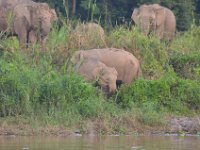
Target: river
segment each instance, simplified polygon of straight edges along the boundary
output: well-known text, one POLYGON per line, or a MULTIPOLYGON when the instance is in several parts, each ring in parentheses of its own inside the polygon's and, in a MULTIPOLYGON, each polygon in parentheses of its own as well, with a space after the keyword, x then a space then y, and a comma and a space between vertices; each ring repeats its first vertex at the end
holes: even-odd
POLYGON ((26 137, 2 136, 0 139, 0 150, 200 150, 200 137, 192 136, 181 137, 175 136, 135 136, 137 137, 131 136, 80 136, 58 137, 26 137))

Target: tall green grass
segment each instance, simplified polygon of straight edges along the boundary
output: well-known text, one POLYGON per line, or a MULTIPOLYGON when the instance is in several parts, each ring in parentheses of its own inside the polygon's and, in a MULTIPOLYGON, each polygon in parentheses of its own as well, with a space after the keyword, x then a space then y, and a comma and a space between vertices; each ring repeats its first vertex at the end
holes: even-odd
POLYGON ((149 38, 140 33, 138 29, 133 27, 131 29, 123 27, 119 27, 110 32, 110 33, 107 38, 108 38, 108 42, 110 47, 115 47, 127 50, 128 51, 135 55, 140 61, 142 68, 143 73, 145 77, 146 78, 151 79, 155 79, 161 77, 165 72, 165 68, 168 62, 168 58, 166 46, 164 42, 159 41, 159 39, 153 36, 149 38))
MULTIPOLYGON (((20 49, 18 40, 15 38, 4 38, 0 42, 0 117, 12 117, 21 116, 25 118, 32 118, 52 124, 60 124, 68 126, 79 124, 85 120, 100 120, 99 132, 124 133, 129 127, 128 123, 134 125, 134 121, 147 125, 158 125, 163 123, 163 115, 172 114, 186 115, 194 112, 198 112, 200 106, 199 63, 199 48, 197 44, 200 30, 199 27, 194 27, 188 31, 176 37, 172 43, 167 44, 153 36, 147 37, 143 35, 135 28, 118 27, 106 33, 106 43, 108 47, 122 48, 134 54, 140 61, 144 78, 135 81, 129 85, 123 85, 116 94, 109 98, 104 95, 99 87, 95 87, 91 83, 87 83, 82 77, 69 70, 69 61, 74 51, 78 50, 76 42, 70 38, 74 31, 72 25, 68 24, 60 28, 55 27, 50 34, 46 47, 48 49, 44 52, 40 51, 38 45, 30 45, 28 49, 24 50, 20 49), (183 71, 184 67, 189 65, 188 70, 183 71), (190 75, 196 73, 192 77, 188 75, 188 71, 190 75)), ((95 47, 99 47, 98 43, 95 47)))
POLYGON ((53 116, 61 112, 66 115, 66 113, 74 113, 83 117, 95 117, 99 115, 103 110, 103 105, 104 101, 102 95, 98 93, 98 89, 97 89, 88 83, 85 82, 82 78, 75 74, 70 72, 66 72, 66 68, 57 68, 53 67, 51 63, 44 58, 46 54, 41 54, 42 56, 37 64, 32 62, 25 54, 25 56, 20 52, 16 52, 12 54, 3 51, 0 62, 0 116, 5 117, 5 116, 32 115, 39 115, 41 114, 53 116), (67 107, 72 107, 72 110, 67 107))

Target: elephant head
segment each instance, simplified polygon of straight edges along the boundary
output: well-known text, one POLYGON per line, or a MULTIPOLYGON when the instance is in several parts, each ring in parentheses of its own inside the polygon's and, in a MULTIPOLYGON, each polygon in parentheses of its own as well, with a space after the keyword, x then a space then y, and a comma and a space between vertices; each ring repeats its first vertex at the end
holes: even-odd
POLYGON ((41 43, 43 47, 45 43, 48 35, 52 27, 52 24, 53 22, 58 20, 58 18, 54 9, 49 8, 48 4, 44 3, 36 3, 38 4, 34 7, 34 11, 32 8, 31 15, 31 24, 34 31, 34 32, 38 32, 36 34, 41 41, 41 43))
POLYGON ((13 11, 14 17, 14 22, 13 29, 15 33, 18 37, 21 45, 23 46, 23 45, 33 41, 39 41, 41 44, 42 49, 44 49, 45 43, 49 33, 52 27, 52 22, 57 20, 57 16, 55 12, 55 10, 49 8, 48 4, 44 3, 28 2, 26 3, 21 3, 15 6, 13 11))
POLYGON ((165 9, 159 5, 158 4, 154 4, 152 5, 142 5, 138 8, 134 9, 134 10, 132 14, 132 19, 135 23, 135 24, 139 26, 140 30, 146 35, 147 35, 151 32, 155 31, 158 27, 163 25, 165 20, 165 9))
POLYGON ((76 51, 73 55, 71 59, 71 63, 73 67, 74 66, 75 71, 79 72, 79 74, 84 75, 85 79, 89 81, 94 80, 98 83, 98 84, 103 90, 107 95, 114 93, 117 89, 116 83, 117 81, 118 73, 115 68, 106 66, 106 65, 98 60, 91 57, 92 58, 85 58, 84 55, 84 51, 76 51))
POLYGON ((92 73, 93 75, 94 76, 95 76, 98 83, 101 87, 102 89, 107 95, 112 94, 115 92, 116 92, 117 88, 116 83, 118 74, 115 68, 107 67, 105 64, 101 63, 100 64, 100 65, 94 69, 92 73))

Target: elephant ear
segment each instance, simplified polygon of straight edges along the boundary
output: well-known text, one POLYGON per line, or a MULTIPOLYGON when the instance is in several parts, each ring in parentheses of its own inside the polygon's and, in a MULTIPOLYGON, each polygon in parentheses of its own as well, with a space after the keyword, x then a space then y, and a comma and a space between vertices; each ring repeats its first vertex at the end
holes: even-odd
POLYGON ((37 2, 36 6, 35 10, 36 8, 36 13, 37 17, 41 19, 44 18, 48 17, 50 15, 46 13, 49 11, 50 11, 50 9, 47 3, 38 3, 37 2))
POLYGON ((137 8, 135 8, 132 14, 132 17, 131 17, 133 21, 137 24, 139 23, 139 9, 137 8))
POLYGON ((104 73, 104 68, 101 66, 97 66, 97 67, 93 69, 92 74, 96 81, 99 81, 100 77, 102 77, 104 73))
POLYGON ((161 8, 163 7, 156 9, 155 8, 155 13, 156 19, 155 17, 156 21, 156 25, 159 26, 164 23, 165 19, 165 14, 166 16, 165 12, 165 8, 161 8))
POLYGON ((51 22, 57 21, 58 19, 55 9, 50 9, 51 17, 51 22))

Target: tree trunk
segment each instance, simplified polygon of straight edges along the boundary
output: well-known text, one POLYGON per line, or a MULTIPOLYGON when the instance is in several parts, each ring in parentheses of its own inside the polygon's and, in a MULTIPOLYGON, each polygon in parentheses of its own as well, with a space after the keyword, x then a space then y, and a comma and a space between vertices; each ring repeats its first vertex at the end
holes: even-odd
POLYGON ((74 15, 76 12, 76 0, 72 0, 72 14, 74 15))

